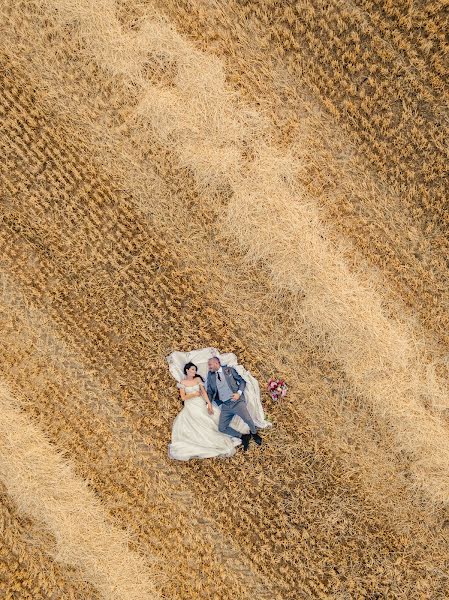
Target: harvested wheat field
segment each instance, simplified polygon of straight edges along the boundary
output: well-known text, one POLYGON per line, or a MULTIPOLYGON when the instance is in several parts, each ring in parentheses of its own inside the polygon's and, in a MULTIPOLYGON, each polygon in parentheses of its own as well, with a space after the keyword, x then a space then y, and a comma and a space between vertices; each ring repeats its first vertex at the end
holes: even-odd
POLYGON ((1 272, 0 421, 1 599, 295 600, 300 599, 449 599, 449 204, 448 195, 449 5, 447 1, 317 0, 247 2, 239 0, 4 0, 2 4, 1 67, 1 272), (167 451, 172 425, 182 406, 165 358, 173 351, 206 347, 234 353, 261 385, 263 405, 274 427, 262 432, 264 443, 226 458, 171 460, 167 451), (265 388, 270 376, 285 378, 290 388, 284 400, 272 401, 265 388))

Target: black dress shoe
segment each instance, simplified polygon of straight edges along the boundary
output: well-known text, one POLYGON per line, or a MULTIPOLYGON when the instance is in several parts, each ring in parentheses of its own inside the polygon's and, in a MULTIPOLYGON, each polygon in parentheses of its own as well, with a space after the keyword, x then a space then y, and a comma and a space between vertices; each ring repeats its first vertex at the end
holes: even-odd
POLYGON ((257 432, 253 434, 252 435, 251 433, 252 437, 256 443, 256 444, 260 446, 262 443, 262 438, 258 434, 257 432))
POLYGON ((251 434, 242 434, 241 438, 242 440, 242 442, 243 450, 246 451, 248 450, 249 443, 251 438, 251 434))

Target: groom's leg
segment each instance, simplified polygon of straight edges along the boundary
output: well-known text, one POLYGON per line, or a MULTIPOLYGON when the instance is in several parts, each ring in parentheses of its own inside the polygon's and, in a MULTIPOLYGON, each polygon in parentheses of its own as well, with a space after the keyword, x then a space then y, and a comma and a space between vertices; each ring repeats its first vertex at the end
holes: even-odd
POLYGON ((249 426, 251 433, 255 434, 257 431, 255 424, 247 408, 246 404, 244 400, 238 400, 233 403, 232 412, 236 414, 241 417, 244 422, 249 426))
POLYGON ((235 414, 233 410, 230 406, 225 403, 221 404, 221 411, 218 426, 219 431, 226 434, 235 437, 240 438, 242 437, 242 433, 229 426, 230 421, 231 421, 235 414))

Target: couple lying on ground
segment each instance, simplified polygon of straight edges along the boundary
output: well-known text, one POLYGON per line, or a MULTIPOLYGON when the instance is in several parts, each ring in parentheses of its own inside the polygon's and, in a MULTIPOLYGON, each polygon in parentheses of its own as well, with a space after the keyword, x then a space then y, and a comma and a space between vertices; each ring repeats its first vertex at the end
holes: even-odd
POLYGON ((262 439, 258 433, 258 429, 272 426, 264 417, 257 381, 236 362, 235 354, 227 354, 220 357, 214 348, 208 348, 187 353, 174 352, 168 358, 171 373, 177 380, 184 407, 176 417, 172 429, 172 438, 169 447, 169 457, 179 460, 188 460, 192 458, 208 458, 218 456, 232 456, 240 444, 246 451, 252 438, 258 446, 262 444, 262 439), (206 382, 200 373, 208 369, 206 382))

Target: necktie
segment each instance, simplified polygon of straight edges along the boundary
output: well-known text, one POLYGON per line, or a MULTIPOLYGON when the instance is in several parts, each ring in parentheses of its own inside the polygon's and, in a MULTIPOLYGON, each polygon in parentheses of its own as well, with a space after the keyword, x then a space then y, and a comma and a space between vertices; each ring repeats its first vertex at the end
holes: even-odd
POLYGON ((219 381, 221 382, 221 377, 219 372, 217 372, 217 376, 219 381))

